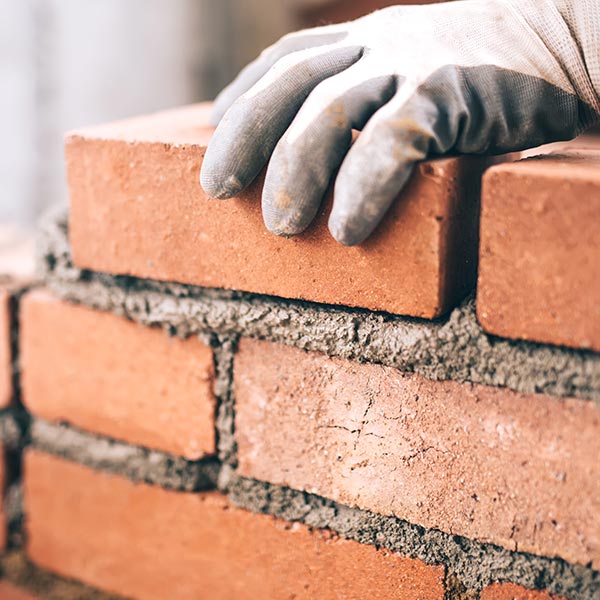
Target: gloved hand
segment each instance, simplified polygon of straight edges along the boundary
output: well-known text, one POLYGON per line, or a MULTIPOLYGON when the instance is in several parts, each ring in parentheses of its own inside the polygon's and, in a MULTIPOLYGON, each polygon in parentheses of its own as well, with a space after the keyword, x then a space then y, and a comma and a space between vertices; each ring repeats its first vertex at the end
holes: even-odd
POLYGON ((359 244, 372 232, 409 177, 415 163, 430 156, 460 153, 505 153, 573 137, 600 119, 600 0, 469 0, 429 6, 393 6, 349 23, 318 28, 290 34, 260 54, 216 100, 213 116, 219 123, 202 164, 201 183, 207 194, 217 198, 233 197, 246 187, 269 161, 262 199, 264 222, 271 232, 285 236, 302 232, 314 218, 326 190, 337 170, 329 229, 337 241, 349 245, 359 244), (352 129, 364 129, 352 147, 352 129))

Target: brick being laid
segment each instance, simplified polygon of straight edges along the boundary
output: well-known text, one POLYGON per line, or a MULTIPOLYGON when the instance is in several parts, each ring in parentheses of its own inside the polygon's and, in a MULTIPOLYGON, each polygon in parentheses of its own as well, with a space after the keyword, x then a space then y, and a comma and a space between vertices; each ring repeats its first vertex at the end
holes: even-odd
POLYGON ((27 553, 34 563, 59 574, 126 596, 151 599, 208 597, 218 599, 291 598, 364 598, 432 600, 444 598, 444 568, 340 538, 329 532, 310 529, 304 525, 288 523, 266 515, 257 515, 232 506, 225 497, 216 492, 197 494, 179 493, 144 484, 135 484, 121 477, 98 472, 36 450, 28 450, 25 459, 25 496, 27 520, 27 553))
POLYGON ((76 266, 97 271, 336 304, 427 318, 437 317, 451 309, 474 287, 476 272, 480 177, 492 159, 454 158, 424 163, 416 168, 416 173, 374 236, 361 246, 350 248, 339 245, 329 234, 326 224, 332 198, 326 200, 314 224, 304 234, 288 240, 272 235, 264 228, 260 208, 261 178, 237 198, 219 202, 206 197, 198 183, 199 169, 213 130, 206 125, 210 105, 203 104, 72 132, 66 138, 66 157, 70 196, 70 240, 76 266))
POLYGON ((168 336, 162 329, 143 327, 116 315, 61 301, 45 290, 40 289, 27 293, 22 303, 21 326, 21 355, 23 402, 34 416, 53 422, 66 422, 87 431, 194 460, 215 454, 215 400, 212 389, 214 377, 212 350, 196 336, 184 340, 168 336))
POLYGON ((433 381, 380 365, 364 364, 300 350, 265 341, 242 339, 234 362, 235 422, 239 475, 321 495, 347 505, 402 519, 419 525, 537 555, 560 558, 583 565, 600 566, 600 525, 598 521, 600 490, 600 412, 596 404, 580 400, 514 392, 505 389, 452 381, 433 381))
POLYGON ((565 148, 549 154, 491 168, 485 175, 482 196, 480 265, 477 298, 478 317, 485 330, 499 336, 594 350, 600 350, 600 202, 600 150, 597 142, 586 147, 565 148))

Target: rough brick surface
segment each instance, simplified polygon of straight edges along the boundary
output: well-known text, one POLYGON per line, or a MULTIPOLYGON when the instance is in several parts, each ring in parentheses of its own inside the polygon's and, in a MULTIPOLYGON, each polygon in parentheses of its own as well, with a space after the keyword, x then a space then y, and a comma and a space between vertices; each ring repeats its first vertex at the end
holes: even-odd
POLYGON ((272 235, 264 228, 260 208, 260 179, 238 198, 220 202, 207 198, 198 184, 199 168, 213 129, 206 127, 208 105, 200 105, 75 132, 67 138, 66 151, 71 206, 70 235, 75 265, 99 271, 311 300, 431 318, 451 309, 473 286, 475 277, 480 175, 488 159, 465 158, 436 161, 419 166, 411 182, 372 239, 359 247, 349 248, 341 246, 331 238, 326 226, 330 200, 325 202, 315 224, 302 235, 289 240, 272 235))
POLYGON ((139 445, 195 459, 215 453, 214 415, 215 401, 212 392, 213 366, 211 349, 195 337, 184 340, 170 337, 160 329, 144 327, 112 314, 62 302, 44 290, 35 290, 24 297, 21 316, 22 380, 24 403, 34 415, 50 421, 66 421, 86 430, 139 445))
POLYGON ((360 364, 263 341, 242 339, 234 364, 237 440, 240 475, 315 493, 346 504, 397 517, 414 523, 532 553, 600 566, 600 527, 597 517, 600 510, 600 413, 597 406, 583 401, 521 394, 498 388, 452 382, 435 382, 377 365, 360 364))
POLYGON ((530 590, 514 584, 508 583, 490 585, 482 591, 480 596, 480 600, 566 600, 563 598, 544 591, 530 590))
POLYGON ((443 599, 444 569, 317 531, 234 508, 218 493, 193 494, 175 493, 108 475, 29 449, 25 464, 25 491, 29 556, 37 565, 117 593, 150 599, 207 597, 217 599, 359 598, 416 600, 443 599))
POLYGON ((0 287, 0 408, 4 408, 10 404, 12 397, 12 365, 11 342, 11 329, 10 290, 0 287))
POLYGON ((482 199, 480 270, 478 288, 478 316, 485 330, 500 336, 600 350, 600 237, 597 232, 600 221, 600 150, 578 149, 495 167, 486 174, 482 199))

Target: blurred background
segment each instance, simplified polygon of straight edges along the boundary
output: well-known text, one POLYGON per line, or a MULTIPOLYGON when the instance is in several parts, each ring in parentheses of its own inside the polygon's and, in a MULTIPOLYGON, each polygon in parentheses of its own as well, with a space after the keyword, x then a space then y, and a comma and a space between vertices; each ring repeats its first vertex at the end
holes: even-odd
POLYGON ((0 152, 0 176, 2 181, 0 201, 0 238, 4 241, 32 230, 45 207, 67 199, 63 163, 63 136, 68 129, 212 98, 233 78, 240 68, 285 32, 306 26, 348 19, 397 2, 378 0, 0 0, 2 6, 0 25, 0 80, 2 84, 0 126, 3 136, 0 152))

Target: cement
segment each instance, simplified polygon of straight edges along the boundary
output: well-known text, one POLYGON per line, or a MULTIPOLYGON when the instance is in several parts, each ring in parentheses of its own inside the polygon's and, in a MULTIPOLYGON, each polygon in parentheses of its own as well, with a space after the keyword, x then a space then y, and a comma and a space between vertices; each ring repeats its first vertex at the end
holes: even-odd
POLYGON ((134 481, 157 485, 169 489, 184 491, 200 491, 214 488, 217 480, 219 465, 216 459, 209 458, 193 462, 157 451, 130 445, 110 439, 83 432, 63 424, 53 424, 35 419, 31 425, 30 434, 32 446, 41 450, 95 469, 124 476, 134 481))
POLYGON ((0 442, 2 445, 10 450, 18 450, 21 446, 24 433, 19 419, 16 415, 16 411, 12 408, 8 408, 0 413, 0 442))
POLYGON ((600 600, 600 573, 584 566, 570 564, 558 559, 552 559, 508 550, 492 545, 434 530, 428 530, 401 520, 342 505, 318 496, 267 483, 236 477, 231 469, 224 468, 221 473, 220 488, 228 492, 233 503, 250 511, 272 515, 290 521, 300 522, 312 527, 329 529, 343 537, 398 552, 403 555, 419 559, 429 564, 444 564, 454 582, 455 597, 467 598, 490 583, 508 581, 533 589, 544 589, 572 600, 600 600))
POLYGON ((48 215, 41 232, 38 264, 42 278, 62 298, 119 314, 146 325, 162 327, 171 334, 183 337, 195 334, 217 333, 222 336, 245 336, 266 339, 336 356, 387 365, 431 379, 466 381, 507 388, 524 393, 543 393, 600 401, 600 353, 501 339, 485 334, 477 323, 474 298, 468 299, 446 318, 433 322, 372 312, 255 295, 232 291, 210 289, 78 270, 71 262, 65 211, 48 215))
POLYGON ((217 402, 216 417, 215 421, 217 442, 217 452, 219 460, 232 466, 237 466, 237 446, 234 435, 235 427, 235 415, 232 385, 233 377, 233 362, 236 345, 236 339, 217 336, 213 345, 215 369, 215 381, 213 389, 217 402))

